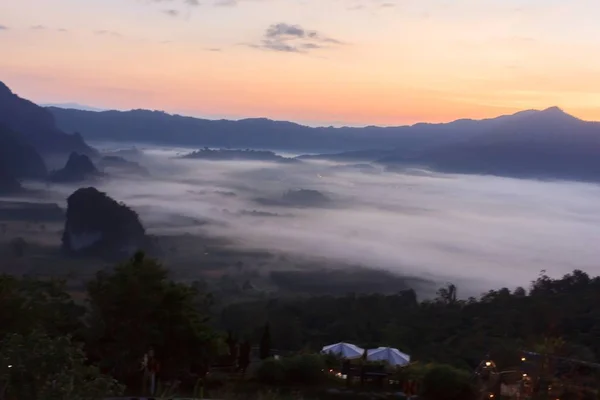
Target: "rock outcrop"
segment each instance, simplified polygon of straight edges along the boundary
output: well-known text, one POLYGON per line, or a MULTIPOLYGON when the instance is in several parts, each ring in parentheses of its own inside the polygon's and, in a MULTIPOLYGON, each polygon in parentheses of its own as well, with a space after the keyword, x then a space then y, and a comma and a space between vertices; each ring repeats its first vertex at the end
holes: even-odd
POLYGON ((93 187, 79 189, 69 196, 67 203, 67 209, 65 227, 62 240, 62 249, 68 254, 75 255, 79 254, 94 255, 105 257, 120 257, 129 256, 138 250, 146 248, 147 240, 144 229, 136 212, 132 210, 124 204, 120 203, 93 187))
POLYGON ((204 148, 179 157, 185 159, 194 159, 214 161, 235 161, 239 160, 256 161, 269 161, 285 163, 299 163, 301 160, 281 156, 271 151, 245 149, 247 150, 237 149, 214 149, 204 148))
POLYGON ((282 198, 283 202, 288 205, 302 207, 319 207, 328 205, 331 201, 327 196, 316 190, 304 189, 299 189, 297 190, 291 190, 285 193, 282 198))
POLYGON ((54 182, 67 183, 71 183, 82 182, 91 178, 99 177, 101 174, 96 168, 88 156, 76 153, 71 153, 65 165, 62 169, 53 172, 50 176, 50 180, 54 182))
POLYGON ((112 173, 134 175, 147 176, 149 175, 149 171, 138 163, 133 161, 130 161, 122 157, 118 156, 111 155, 109 156, 105 156, 101 158, 98 164, 101 169, 106 172, 112 173))
POLYGON ((261 205, 269 206, 292 207, 298 208, 313 207, 326 207, 331 206, 332 200, 317 190, 305 189, 297 189, 295 190, 290 190, 283 194, 280 199, 266 198, 258 198, 254 200, 261 205))

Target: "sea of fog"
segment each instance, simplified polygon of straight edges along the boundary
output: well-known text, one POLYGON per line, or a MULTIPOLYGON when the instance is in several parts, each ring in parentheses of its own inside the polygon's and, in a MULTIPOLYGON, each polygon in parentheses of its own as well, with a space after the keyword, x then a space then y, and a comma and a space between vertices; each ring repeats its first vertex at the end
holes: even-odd
MULTIPOLYGON (((479 293, 492 288, 526 286, 544 270, 548 275, 557 277, 579 268, 595 276, 600 274, 600 245, 600 186, 593 184, 523 180, 485 176, 437 174, 424 171, 386 172, 378 167, 368 168, 324 162, 304 162, 297 165, 241 161, 205 161, 173 159, 188 149, 144 148, 140 163, 150 170, 153 178, 114 178, 96 186, 114 198, 136 209, 151 232, 201 230, 205 233, 232 238, 239 246, 285 252, 334 260, 457 284, 463 295, 479 293), (280 198, 285 191, 299 188, 319 190, 332 200, 332 208, 295 208, 266 206, 256 198, 280 198), (201 227, 183 224, 174 227, 175 216, 185 216, 209 222, 201 227)), ((54 200, 63 202, 74 187, 52 186, 54 200)))

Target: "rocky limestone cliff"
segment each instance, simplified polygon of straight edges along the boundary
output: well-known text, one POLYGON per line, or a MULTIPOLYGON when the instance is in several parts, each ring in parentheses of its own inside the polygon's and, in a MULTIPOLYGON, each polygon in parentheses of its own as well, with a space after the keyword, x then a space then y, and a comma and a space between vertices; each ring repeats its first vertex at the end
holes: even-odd
POLYGON ((124 204, 120 203, 93 187, 79 189, 69 196, 67 200, 67 209, 65 227, 62 240, 62 248, 68 254, 75 255, 79 254, 94 255, 105 257, 122 257, 129 256, 139 249, 143 249, 147 244, 147 240, 144 229, 136 212, 132 210, 124 204))
POLYGON ((86 155, 75 153, 71 153, 65 165, 62 169, 53 172, 50 176, 50 180, 54 182, 69 183, 82 182, 88 179, 100 176, 101 174, 96 168, 91 160, 86 155))

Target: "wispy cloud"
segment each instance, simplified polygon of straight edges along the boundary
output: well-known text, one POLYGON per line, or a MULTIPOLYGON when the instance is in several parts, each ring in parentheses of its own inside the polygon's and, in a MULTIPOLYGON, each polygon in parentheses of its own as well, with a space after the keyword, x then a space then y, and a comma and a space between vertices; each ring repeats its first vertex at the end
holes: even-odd
POLYGON ((188 14, 190 9, 200 6, 202 4, 200 0, 147 0, 147 3, 162 4, 169 4, 173 6, 171 9, 161 10, 162 13, 171 17, 177 17, 184 14, 185 10, 179 9, 181 8, 185 9, 186 7, 188 14))
POLYGON ((267 30, 266 30, 260 44, 250 44, 251 47, 267 50, 285 52, 304 53, 313 50, 332 47, 344 44, 343 42, 324 35, 316 31, 304 29, 299 25, 293 25, 285 23, 272 24, 267 30))
POLYGON ((216 0, 214 4, 215 6, 222 7, 227 7, 236 6, 239 4, 238 0, 216 0))
POLYGON ((9 28, 7 26, 3 25, 0 24, 0 31, 8 30, 9 28))
POLYGON ((98 30, 94 31, 94 34, 100 36, 108 36, 116 38, 122 38, 123 36, 119 32, 108 30, 98 30))
POLYGON ((31 30, 40 31, 54 31, 64 33, 68 32, 68 30, 64 28, 57 28, 49 27, 45 25, 37 24, 39 25, 34 25, 30 27, 31 30))

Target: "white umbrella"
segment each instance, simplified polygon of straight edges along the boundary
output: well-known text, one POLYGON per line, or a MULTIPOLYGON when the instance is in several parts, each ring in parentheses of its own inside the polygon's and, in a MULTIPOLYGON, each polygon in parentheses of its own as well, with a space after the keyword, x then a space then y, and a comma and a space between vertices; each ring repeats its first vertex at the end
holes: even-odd
POLYGON ((401 352, 397 348, 383 347, 379 347, 379 348, 367 350, 367 361, 384 361, 388 363, 393 366, 402 366, 406 365, 410 363, 410 356, 406 354, 401 352))
POLYGON ((334 344, 322 347, 321 353, 328 354, 332 354, 348 359, 356 358, 360 358, 365 350, 353 344, 341 342, 334 344))

